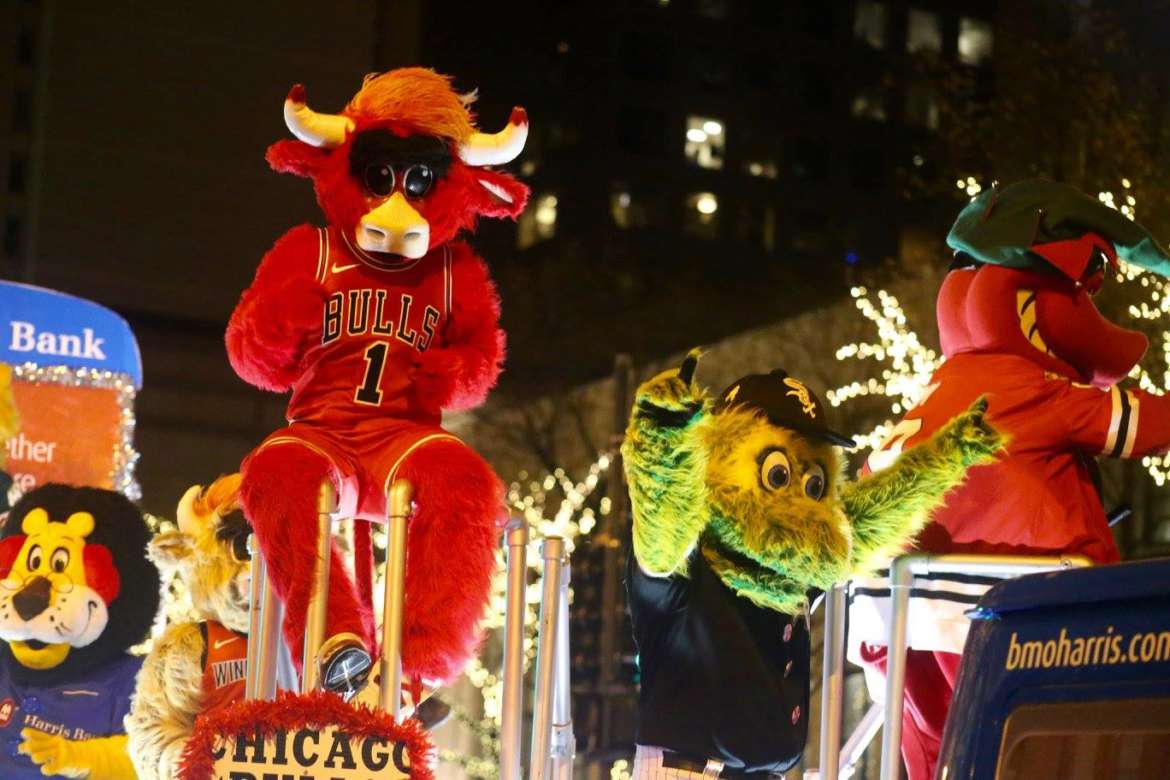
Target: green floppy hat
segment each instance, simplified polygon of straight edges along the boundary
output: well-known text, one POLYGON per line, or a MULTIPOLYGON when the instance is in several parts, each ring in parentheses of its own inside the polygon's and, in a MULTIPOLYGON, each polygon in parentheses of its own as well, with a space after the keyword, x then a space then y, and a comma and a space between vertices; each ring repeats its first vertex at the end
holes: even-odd
POLYGON ((957 252, 963 252, 984 263, 1023 269, 1037 268, 1044 260, 1028 249, 1033 245, 1076 238, 1086 233, 1096 233, 1113 244, 1118 256, 1128 263, 1164 276, 1170 276, 1170 253, 1143 227, 1112 208, 1072 187, 1043 179, 1029 179, 1001 187, 996 185, 975 197, 960 213, 947 238, 947 244, 957 252))

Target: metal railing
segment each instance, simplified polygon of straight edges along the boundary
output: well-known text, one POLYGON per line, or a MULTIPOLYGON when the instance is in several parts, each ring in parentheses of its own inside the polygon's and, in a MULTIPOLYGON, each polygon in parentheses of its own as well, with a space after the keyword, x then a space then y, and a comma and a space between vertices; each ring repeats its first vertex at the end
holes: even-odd
MULTIPOLYGON (((302 678, 298 683, 281 631, 283 608, 272 587, 263 558, 253 538, 248 541, 252 556, 251 608, 245 698, 251 700, 274 700, 278 689, 310 691, 319 685, 316 658, 325 638, 333 525, 338 511, 336 491, 330 481, 321 484, 318 502, 318 544, 313 589, 306 617, 302 678)), ((536 666, 529 776, 532 780, 572 780, 575 751, 570 693, 569 602, 570 560, 564 538, 548 536, 542 543, 544 574, 536 666)), ((504 780, 521 780, 524 659, 524 623, 526 607, 528 525, 517 518, 506 528, 507 578, 502 691, 500 777, 504 780)), ((400 720, 402 679, 401 658, 407 533, 414 491, 407 480, 394 480, 387 494, 388 541, 383 610, 380 707, 400 720)))
POLYGON ((879 729, 883 730, 881 768, 881 780, 897 780, 901 771, 900 754, 907 648, 907 621, 914 576, 931 574, 959 574, 1009 577, 1093 565, 1085 556, 1044 557, 910 554, 897 557, 890 568, 891 613, 887 639, 886 703, 872 705, 842 748, 840 743, 844 693, 845 625, 848 583, 837 584, 826 594, 819 764, 818 769, 805 773, 806 780, 844 780, 852 776, 861 757, 879 729))

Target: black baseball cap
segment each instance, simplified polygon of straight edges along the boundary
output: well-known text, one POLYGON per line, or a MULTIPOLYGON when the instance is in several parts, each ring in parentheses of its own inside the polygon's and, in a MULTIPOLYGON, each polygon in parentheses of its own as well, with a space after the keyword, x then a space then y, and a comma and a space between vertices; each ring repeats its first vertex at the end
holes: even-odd
POLYGON ((723 391, 714 405, 714 412, 718 413, 738 405, 762 412, 771 423, 844 448, 851 449, 857 446, 852 438, 834 431, 828 427, 824 408, 819 399, 805 384, 777 368, 768 374, 748 375, 736 381, 723 391))

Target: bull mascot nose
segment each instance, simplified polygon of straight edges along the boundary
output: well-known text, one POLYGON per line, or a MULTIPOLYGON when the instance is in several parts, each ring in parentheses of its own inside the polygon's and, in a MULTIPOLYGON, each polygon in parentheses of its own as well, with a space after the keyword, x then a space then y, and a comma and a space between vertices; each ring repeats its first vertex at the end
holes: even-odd
POLYGON ((36 617, 46 610, 51 602, 52 584, 48 579, 42 576, 38 576, 33 579, 18 593, 13 598, 13 606, 20 617, 26 622, 36 617))
POLYGON ((402 194, 395 192, 387 201, 365 215, 359 223, 358 244, 364 250, 396 254, 413 259, 422 258, 428 252, 430 230, 426 219, 413 208, 402 194))

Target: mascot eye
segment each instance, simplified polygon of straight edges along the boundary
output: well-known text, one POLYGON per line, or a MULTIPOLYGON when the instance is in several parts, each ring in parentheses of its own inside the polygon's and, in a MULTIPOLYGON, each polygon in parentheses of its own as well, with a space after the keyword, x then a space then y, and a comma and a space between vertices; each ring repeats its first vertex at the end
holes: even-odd
POLYGON ((395 183, 395 177, 393 169, 390 165, 374 163, 366 167, 364 174, 364 182, 367 189, 370 193, 379 196, 387 196, 393 191, 395 183))
POLYGON ((763 485, 767 490, 775 490, 786 486, 790 480, 790 467, 788 459, 783 452, 777 450, 771 452, 766 456, 761 465, 760 477, 763 485))
POLYGON ((231 542, 233 558, 240 563, 245 563, 251 561, 251 555, 248 546, 248 534, 241 534, 232 538, 231 542))
POLYGON ((43 553, 40 545, 34 545, 29 551, 27 557, 27 567, 30 572, 36 571, 40 568, 43 561, 43 553))
POLYGON ((65 571, 69 563, 70 557, 69 551, 65 548, 57 548, 53 553, 50 559, 50 566, 54 572, 61 573, 65 571))
POLYGON ((434 180, 434 175, 430 167, 421 164, 414 166, 407 171, 404 179, 403 188, 407 196, 414 198, 423 197, 432 187, 434 180))
POLYGON ((802 483, 803 489, 806 495, 814 500, 819 500, 825 495, 826 485, 823 469, 817 464, 812 464, 805 473, 802 479, 802 483))

